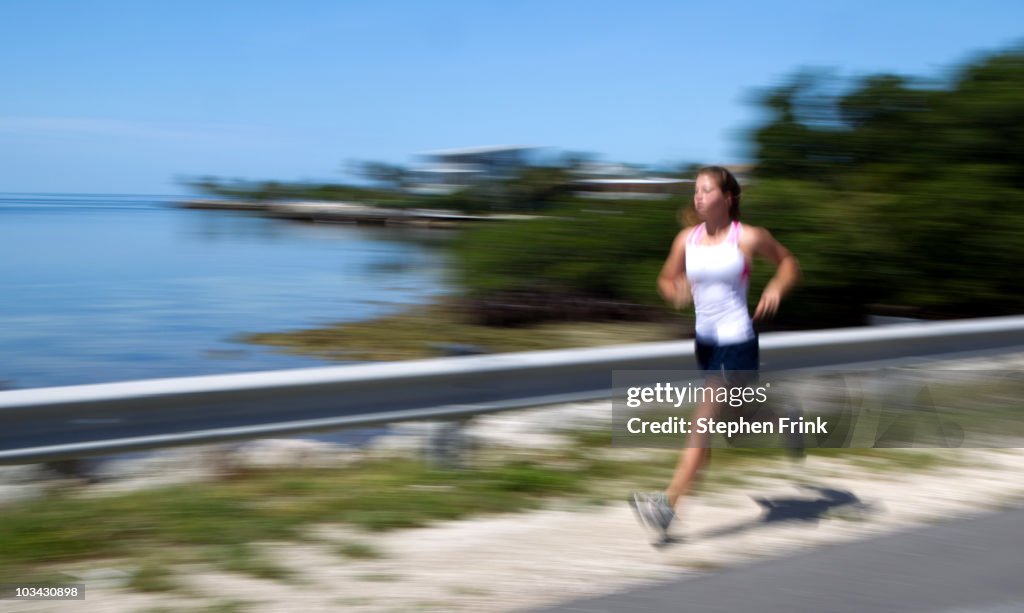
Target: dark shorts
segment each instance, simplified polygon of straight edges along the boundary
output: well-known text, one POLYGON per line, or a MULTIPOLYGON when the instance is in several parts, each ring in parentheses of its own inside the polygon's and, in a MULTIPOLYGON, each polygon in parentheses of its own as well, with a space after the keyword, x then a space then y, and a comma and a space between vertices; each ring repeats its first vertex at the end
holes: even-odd
MULTIPOLYGON (((718 345, 696 341, 696 358, 701 369, 707 373, 708 381, 733 387, 755 386, 759 380, 759 343, 756 335, 752 340, 736 344, 718 345)), ((725 421, 732 421, 740 417, 753 421, 771 421, 772 415, 762 412, 768 409, 763 403, 746 404, 736 407, 727 403, 719 406, 715 418, 725 421)), ((736 444, 732 437, 727 437, 726 441, 731 447, 736 444)))
POLYGON ((755 335, 754 339, 742 343, 725 345, 706 344, 696 339, 696 359, 701 370, 708 371, 757 371, 759 367, 759 348, 758 339, 755 335))

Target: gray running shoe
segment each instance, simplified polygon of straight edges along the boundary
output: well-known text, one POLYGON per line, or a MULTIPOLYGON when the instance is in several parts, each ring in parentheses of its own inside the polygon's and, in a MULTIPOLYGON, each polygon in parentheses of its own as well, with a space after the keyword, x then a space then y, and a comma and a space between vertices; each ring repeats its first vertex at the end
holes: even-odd
POLYGON ((641 523, 647 528, 663 536, 667 536, 667 529, 675 517, 675 513, 668 503, 666 495, 662 492, 650 493, 644 493, 634 492, 630 498, 630 503, 636 512, 641 523))

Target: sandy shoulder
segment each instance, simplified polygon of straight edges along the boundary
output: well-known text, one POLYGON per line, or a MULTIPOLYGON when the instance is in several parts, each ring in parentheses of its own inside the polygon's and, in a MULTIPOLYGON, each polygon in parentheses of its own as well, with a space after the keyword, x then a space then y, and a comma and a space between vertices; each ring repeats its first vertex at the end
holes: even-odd
MULTIPOLYGON (((341 526, 319 526, 311 530, 309 543, 265 543, 258 546, 277 563, 295 571, 301 581, 269 581, 203 567, 176 568, 185 593, 139 595, 100 579, 91 581, 87 591, 90 611, 221 610, 239 610, 261 612, 306 611, 488 610, 513 611, 603 594, 654 582, 678 579, 768 557, 784 555, 826 544, 855 540, 1019 503, 1024 499, 1024 449, 949 450, 959 461, 922 473, 877 472, 835 459, 812 457, 783 479, 771 474, 778 466, 764 466, 764 477, 751 472, 743 485, 692 498, 675 532, 682 542, 655 549, 625 502, 611 501, 605 506, 575 506, 565 501, 545 510, 448 522, 425 528, 378 534, 359 533, 341 526), (335 553, 339 543, 366 543, 383 554, 381 559, 349 560, 335 553), (754 497, 771 502, 759 506, 754 497)), ((0 602, 0 611, 69 611, 79 602, 0 602)))

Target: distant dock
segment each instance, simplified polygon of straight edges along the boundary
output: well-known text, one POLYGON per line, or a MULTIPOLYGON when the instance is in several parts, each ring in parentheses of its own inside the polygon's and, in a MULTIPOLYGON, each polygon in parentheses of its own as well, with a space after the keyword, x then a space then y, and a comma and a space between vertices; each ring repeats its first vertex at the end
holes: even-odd
POLYGON ((390 225, 446 226, 468 222, 497 221, 528 218, 522 215, 470 215, 446 210, 411 208, 407 209, 376 207, 356 203, 340 202, 251 202, 227 200, 191 200, 178 203, 180 207, 194 209, 249 211, 259 212, 266 216, 281 219, 323 223, 344 223, 390 225))
POLYGON ((196 200, 179 201, 172 204, 177 207, 189 209, 220 210, 253 211, 266 211, 269 205, 265 203, 251 202, 231 200, 205 199, 194 199, 196 200))

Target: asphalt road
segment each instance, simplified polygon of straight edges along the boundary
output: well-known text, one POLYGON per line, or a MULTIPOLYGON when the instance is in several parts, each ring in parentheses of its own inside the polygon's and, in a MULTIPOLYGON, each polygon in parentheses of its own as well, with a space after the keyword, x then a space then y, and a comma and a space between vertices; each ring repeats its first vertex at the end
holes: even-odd
POLYGON ((791 613, 805 610, 824 613, 912 612, 953 613, 1004 613, 1024 611, 1024 507, 1012 510, 962 519, 850 544, 837 545, 786 558, 770 560, 713 574, 573 603, 545 610, 552 613, 587 612, 651 611, 791 613))

